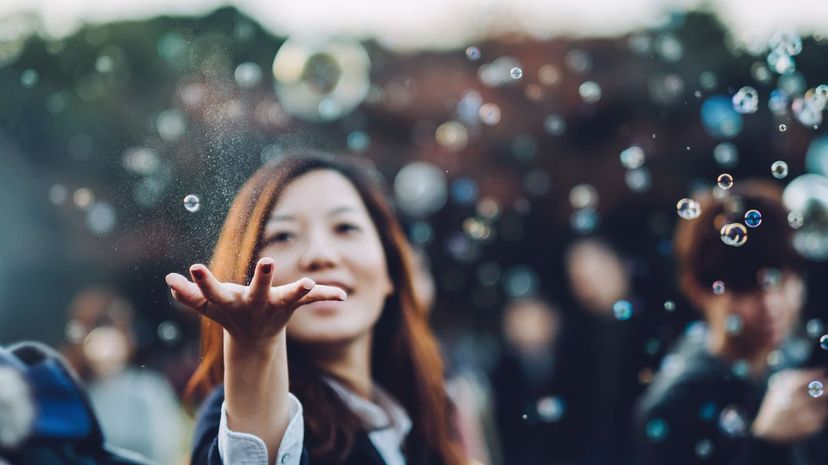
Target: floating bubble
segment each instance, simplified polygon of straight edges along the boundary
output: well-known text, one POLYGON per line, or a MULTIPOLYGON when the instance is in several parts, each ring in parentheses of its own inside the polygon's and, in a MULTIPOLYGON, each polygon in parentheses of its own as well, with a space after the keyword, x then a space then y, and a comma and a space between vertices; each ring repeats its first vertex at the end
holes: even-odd
POLYGON ((562 116, 555 114, 551 114, 546 117, 543 122, 544 126, 544 130, 548 133, 555 136, 559 136, 565 133, 566 129, 566 123, 562 116))
POLYGON ((510 71, 510 77, 515 80, 518 80, 522 78, 523 74, 523 70, 519 67, 512 67, 510 71))
POLYGON ((736 360, 731 366, 731 373, 736 377, 742 379, 746 379, 750 374, 750 363, 745 360, 736 360))
POLYGON ((748 86, 744 86, 737 91, 732 98, 732 104, 734 109, 738 112, 744 114, 749 114, 754 113, 758 110, 759 100, 758 93, 755 88, 748 86))
POLYGON ((771 166, 771 172, 774 178, 781 179, 785 178, 788 174, 788 166, 786 162, 779 160, 774 162, 771 166))
POLYGON ((49 199, 53 204, 57 205, 61 205, 67 200, 68 196, 68 189, 64 185, 60 184, 56 184, 51 186, 49 190, 49 199))
POLYGON ((157 328, 157 334, 159 339, 163 342, 170 345, 174 344, 178 342, 180 338, 180 331, 178 327, 174 322, 170 321, 163 321, 157 328))
POLYGON ((666 421, 660 418, 653 418, 647 422, 645 429, 646 435, 648 439, 654 442, 662 442, 667 436, 669 432, 669 429, 666 421))
POLYGON ((102 201, 95 201, 86 213, 86 223, 91 232, 99 236, 103 236, 112 232, 116 224, 116 215, 114 207, 110 203, 102 201))
POLYGON ((524 266, 516 266, 506 272, 504 278, 504 287, 506 292, 509 296, 514 298, 530 296, 536 292, 538 288, 538 278, 534 271, 524 266))
POLYGON ((633 192, 644 192, 648 190, 652 183, 652 177, 649 170, 644 167, 639 167, 641 168, 632 169, 626 172, 625 177, 625 183, 633 192))
POLYGON ((769 289, 778 287, 781 284, 783 275, 780 269, 772 267, 762 267, 757 273, 757 279, 763 289, 769 289))
POLYGON ((819 341, 821 349, 824 350, 828 350, 828 334, 821 336, 819 341))
POLYGON ((730 223, 723 226, 720 231, 722 241, 727 245, 735 247, 739 247, 745 244, 748 238, 747 233, 747 229, 741 223, 730 223))
POLYGON ((676 305, 675 307, 675 302, 671 300, 669 300, 664 302, 663 306, 666 311, 671 312, 675 311, 676 305))
POLYGON ((716 280, 712 285, 712 290, 715 295, 723 295, 726 289, 725 284, 722 280, 716 280))
POLYGON ((480 59, 481 57, 481 52, 479 48, 475 46, 471 46, 466 48, 465 52, 466 56, 469 60, 476 61, 480 59))
POLYGON ((789 98, 782 90, 778 89, 774 89, 771 93, 768 102, 768 107, 774 115, 781 116, 785 116, 789 102, 789 98))
POLYGON ((598 102, 601 98, 602 94, 602 90, 599 84, 593 81, 584 81, 579 87, 579 94, 585 103, 592 104, 598 102))
POLYGON ((725 323, 725 327, 727 334, 733 335, 737 335, 741 334, 743 329, 744 325, 742 318, 738 315, 734 314, 731 314, 726 317, 725 323))
POLYGON ((435 138, 438 144, 451 151, 459 152, 466 148, 468 141, 468 134, 466 128, 462 123, 455 121, 449 121, 440 125, 435 132, 435 138))
POLYGON ((75 319, 71 319, 66 325, 64 329, 64 334, 67 341, 73 344, 80 344, 84 339, 87 333, 86 327, 79 321, 75 319))
POLYGON ((600 219, 595 209, 591 208, 583 208, 575 211, 573 213, 570 217, 570 225, 576 232, 584 234, 592 232, 599 225, 600 219))
POLYGON ((547 86, 555 86, 560 81, 561 75, 560 70, 556 66, 549 64, 545 64, 539 68, 538 73, 538 80, 543 84, 547 86))
POLYGON ((792 111, 796 120, 805 126, 809 127, 821 125, 822 121, 822 109, 818 107, 812 102, 802 98, 795 98, 791 105, 792 111))
POLYGON ((807 171, 825 176, 828 176, 828 136, 824 135, 813 139, 806 153, 805 162, 805 166, 807 171))
POLYGON ((501 111, 500 107, 496 104, 492 103, 488 103, 481 105, 478 112, 480 119, 483 123, 491 126, 499 123, 501 119, 501 111))
POLYGON ((767 63, 772 70, 778 74, 784 74, 792 72, 795 70, 795 63, 792 57, 786 54, 775 51, 771 51, 767 57, 767 63))
POLYGON ((718 85, 718 79, 714 73, 710 71, 706 71, 701 73, 699 77, 699 82, 702 87, 707 90, 710 90, 714 88, 718 85))
POLYGON ((261 82, 262 76, 262 70, 260 66, 253 62, 244 62, 237 66, 234 72, 234 76, 237 83, 241 88, 248 89, 253 88, 261 82))
POLYGON ((789 211, 789 224, 797 230, 794 234, 793 241, 794 248, 802 255, 811 260, 821 261, 828 260, 828 178, 815 174, 805 174, 794 179, 785 188, 783 195, 783 202, 789 211))
POLYGON ((684 50, 680 41, 673 34, 661 34, 656 38, 655 45, 656 52, 663 60, 674 63, 678 61, 682 58, 684 50))
POLYGON ((575 49, 577 50, 572 50, 565 55, 565 62, 568 68, 577 73, 584 73, 589 72, 592 68, 592 57, 585 51, 575 49))
POLYGON ((714 447, 712 441, 708 439, 702 439, 696 443, 694 450, 696 454, 699 458, 706 459, 712 455, 714 447))
POLYGON ((809 320, 806 324, 806 331, 809 337, 815 338, 824 332, 824 324, 820 318, 814 318, 809 320))
POLYGON ((754 79, 758 82, 762 84, 766 84, 770 83, 772 76, 770 71, 765 64, 760 62, 755 62, 751 67, 751 74, 754 79))
POLYGON ((743 120, 742 115, 733 109, 731 98, 723 95, 713 95, 705 100, 702 104, 701 109, 701 118, 706 132, 713 137, 728 139, 734 137, 740 133, 743 127, 743 120))
POLYGON ((780 132, 785 132, 787 130, 787 126, 784 124, 780 124, 778 128, 780 132))
POLYGON ((33 69, 27 69, 21 73, 20 81, 22 86, 28 89, 32 88, 38 83, 39 79, 39 75, 37 71, 33 69))
POLYGON ((563 417, 565 410, 565 406, 562 400, 554 396, 548 396, 538 400, 536 407, 539 419, 545 422, 555 422, 559 420, 563 417))
POLYGON ((305 38, 291 37, 279 49, 273 63, 273 74, 275 78, 276 92, 283 109, 288 113, 312 121, 329 121, 338 119, 349 113, 365 99, 370 89, 370 59, 364 47, 357 41, 341 37, 335 38, 305 38))
POLYGON ((73 195, 73 202, 77 208, 82 210, 86 210, 91 207, 95 199, 95 196, 91 189, 83 187, 76 190, 73 195))
POLYGON ((420 221, 412 224, 409 234, 413 242, 419 244, 427 244, 431 242, 433 235, 433 230, 430 224, 424 221, 420 221))
POLYGON ((808 384, 808 391, 809 395, 813 398, 817 398, 822 396, 824 392, 824 386, 822 382, 817 380, 814 380, 808 384))
POLYGON ((696 218, 700 215, 701 211, 700 206, 698 202, 692 199, 688 198, 684 198, 678 201, 676 207, 678 215, 683 219, 687 220, 691 220, 696 218))
POLYGON ((748 426, 748 422, 736 406, 728 406, 723 409, 719 417, 719 426, 722 432, 727 436, 733 438, 746 436, 748 426))
POLYGON ((418 217, 426 216, 438 211, 445 205, 448 194, 448 189, 446 177, 444 171, 432 164, 425 162, 413 162, 402 168, 394 179, 394 193, 399 207, 410 215, 418 217))
POLYGON ((626 321, 630 319, 633 315, 633 307, 630 301, 624 300, 618 300, 613 305, 613 313, 616 319, 620 321, 626 321))
POLYGON ((802 213, 797 211, 791 211, 787 216, 788 222, 791 228, 795 229, 799 229, 803 226, 804 220, 802 213))
POLYGON ((346 143, 349 150, 356 153, 363 152, 368 149, 371 143, 371 138, 366 132, 362 131, 353 131, 347 136, 346 143))
POLYGON ((166 141, 174 141, 181 137, 186 131, 187 127, 187 123, 183 113, 177 110, 166 110, 160 114, 156 120, 156 125, 159 135, 166 141))
POLYGON ((491 228, 487 222, 478 218, 467 218, 463 223, 463 230, 472 240, 483 241, 491 237, 491 228))
POLYGON ((719 165, 723 167, 728 168, 735 166, 738 162, 738 152, 735 145, 729 142, 723 142, 715 146, 713 154, 714 158, 719 165))
POLYGON ((644 164, 645 156, 644 150, 640 146, 634 145, 622 151, 619 158, 623 167, 627 169, 635 169, 640 167, 644 164))
POLYGON ((717 183, 718 187, 725 190, 730 189, 733 185, 733 178, 730 174, 724 173, 719 175, 717 179, 717 183))
POLYGON ((502 56, 490 63, 481 66, 478 70, 478 76, 482 83, 489 87, 498 87, 506 85, 511 85, 515 83, 515 78, 512 77, 512 71, 516 68, 520 69, 522 74, 522 68, 520 62, 513 57, 509 56, 502 56))
POLYGON ((752 209, 746 212, 744 217, 746 225, 751 228, 755 228, 759 226, 762 221, 762 215, 758 210, 752 209))
POLYGON ((186 209, 190 212, 197 212, 200 208, 200 200, 198 196, 191 194, 185 196, 183 203, 186 209))
POLYGON ((571 189, 569 195, 569 200, 572 207, 576 209, 589 208, 595 208, 598 204, 598 192, 596 188, 588 184, 578 184, 571 189))
POLYGON ((802 41, 799 35, 792 31, 781 31, 774 34, 769 41, 769 48, 774 51, 790 56, 798 55, 802 50, 802 41))
POLYGON ((454 201, 455 202, 462 205, 468 205, 472 204, 477 200, 478 192, 478 188, 476 183, 473 179, 467 178, 456 178, 451 184, 451 196, 454 201))

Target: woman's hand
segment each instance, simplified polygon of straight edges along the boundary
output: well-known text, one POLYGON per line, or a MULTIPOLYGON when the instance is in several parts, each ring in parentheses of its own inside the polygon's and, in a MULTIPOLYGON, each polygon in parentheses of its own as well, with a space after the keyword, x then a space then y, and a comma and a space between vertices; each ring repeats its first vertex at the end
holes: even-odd
POLYGON ((206 266, 199 264, 191 265, 190 270, 193 282, 179 274, 171 273, 166 276, 166 281, 175 300, 214 321, 224 328, 230 337, 239 341, 255 342, 273 339, 281 333, 295 310, 303 305, 318 301, 341 301, 347 298, 345 291, 333 286, 317 285, 309 278, 303 278, 285 285, 273 287, 272 282, 275 267, 273 259, 263 257, 256 265, 253 277, 249 286, 219 282, 206 266))
POLYGON ((808 384, 814 380, 826 381, 826 372, 822 369, 792 369, 781 371, 773 376, 758 413, 752 425, 752 432, 754 436, 777 443, 789 443, 798 441, 822 429, 828 418, 828 400, 824 397, 812 398, 808 392, 808 384))

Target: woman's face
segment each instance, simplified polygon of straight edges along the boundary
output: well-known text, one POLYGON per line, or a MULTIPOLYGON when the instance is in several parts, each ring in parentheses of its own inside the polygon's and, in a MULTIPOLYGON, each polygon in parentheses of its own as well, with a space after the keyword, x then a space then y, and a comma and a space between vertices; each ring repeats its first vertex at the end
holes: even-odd
POLYGON ((369 334, 380 315, 386 299, 394 291, 387 269, 385 253, 375 226, 357 190, 347 178, 333 170, 317 170, 296 178, 286 186, 276 204, 264 229, 262 257, 271 257, 275 262, 274 286, 288 283, 307 276, 317 283, 337 286, 346 291, 348 298, 344 301, 324 301, 303 306, 295 312, 287 327, 288 336, 294 340, 307 343, 339 343, 352 341, 369 334))
POLYGON ((705 314, 712 331, 725 331, 743 357, 778 348, 793 329, 798 319, 804 298, 804 284, 801 277, 786 271, 778 285, 771 286, 751 292, 726 292, 719 296, 709 296, 705 305, 705 314))

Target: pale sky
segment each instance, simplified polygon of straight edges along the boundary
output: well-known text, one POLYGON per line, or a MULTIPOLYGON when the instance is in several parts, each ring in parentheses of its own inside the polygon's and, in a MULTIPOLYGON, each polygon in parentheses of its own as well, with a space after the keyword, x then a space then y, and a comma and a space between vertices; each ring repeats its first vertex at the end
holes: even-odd
MULTIPOLYGON (((16 15, 36 13, 42 20, 41 32, 57 37, 69 34, 85 23, 99 23, 119 20, 148 18, 159 15, 201 15, 221 6, 232 5, 249 15, 279 37, 300 34, 349 34, 361 39, 374 39, 391 49, 436 49, 455 48, 494 36, 517 33, 540 39, 559 37, 609 37, 660 24, 670 11, 702 8, 715 12, 736 38, 765 42, 776 30, 792 30, 804 34, 818 33, 828 36, 828 0, 474 0, 142 0, 138 1, 112 0, 0 0, 0 33, 16 15)), ((12 20, 17 26, 22 22, 12 20)))

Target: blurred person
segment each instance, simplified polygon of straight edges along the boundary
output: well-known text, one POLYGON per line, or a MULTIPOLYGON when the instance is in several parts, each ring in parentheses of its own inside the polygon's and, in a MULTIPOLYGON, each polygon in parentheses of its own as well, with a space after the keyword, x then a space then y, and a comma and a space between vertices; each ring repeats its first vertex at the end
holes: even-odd
POLYGON ((209 268, 199 263, 190 267, 191 280, 173 272, 165 278, 175 299, 203 315, 202 336, 203 360, 189 384, 193 395, 209 394, 199 414, 192 454, 193 464, 351 464, 368 465, 465 464, 466 460, 451 425, 450 403, 446 393, 439 350, 412 282, 415 271, 411 249, 380 184, 380 177, 363 159, 307 152, 280 158, 261 167, 243 186, 232 203, 209 268))
MULTIPOLYGON (((472 462, 493 465, 500 465, 499 448, 496 427, 493 416, 494 410, 490 383, 474 354, 468 354, 475 351, 474 335, 464 331, 449 331, 437 333, 445 361, 445 380, 447 392, 454 406, 454 421, 460 441, 467 456, 472 462)), ((428 256, 425 250, 417 248, 414 252, 415 260, 415 269, 413 283, 415 291, 425 310, 429 313, 433 310, 436 297, 436 287, 428 256)))
POLYGON ((184 412, 170 383, 161 373, 149 368, 135 366, 133 359, 136 347, 132 304, 116 290, 101 286, 92 286, 83 289, 75 296, 68 307, 69 321, 66 326, 66 336, 68 343, 64 348, 64 354, 85 381, 90 400, 99 418, 103 432, 111 444, 134 451, 163 464, 180 464, 185 457, 184 439, 184 412))
POLYGON ((638 406, 636 429, 639 460, 642 465, 671 463, 676 464, 782 465, 828 463, 824 451, 828 398, 809 396, 809 382, 827 382, 825 368, 793 368, 802 358, 794 334, 805 295, 803 264, 790 242, 792 233, 778 187, 763 181, 744 181, 737 184, 720 200, 709 194, 700 199, 701 215, 693 220, 680 220, 674 243, 681 288, 690 302, 699 310, 706 324, 706 331, 690 331, 667 357, 655 379, 638 406), (747 230, 747 241, 738 247, 725 244, 720 236, 723 225, 745 221, 745 212, 753 209, 761 212, 761 225, 747 230), (822 455, 808 444, 822 442, 822 455))
POLYGON ((561 329, 561 316, 557 308, 548 302, 537 298, 521 298, 508 303, 503 314, 503 328, 504 346, 499 360, 492 373, 492 383, 495 391, 497 424, 502 444, 502 452, 505 465, 542 465, 568 463, 572 460, 572 423, 566 410, 569 396, 559 366, 558 340, 561 329))
POLYGON ((639 317, 641 301, 634 293, 631 272, 624 257, 605 239, 598 236, 576 238, 565 250, 564 264, 572 299, 572 312, 568 315, 567 338, 562 344, 562 358, 568 361, 578 360, 560 368, 566 373, 565 378, 571 392, 571 414, 576 424, 577 462, 589 465, 601 465, 607 463, 623 464, 630 463, 632 454, 629 421, 633 414, 632 405, 641 390, 637 375, 643 363, 644 344, 640 332, 639 317))

